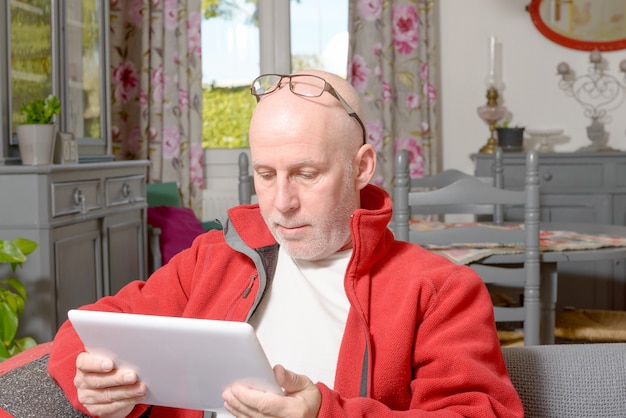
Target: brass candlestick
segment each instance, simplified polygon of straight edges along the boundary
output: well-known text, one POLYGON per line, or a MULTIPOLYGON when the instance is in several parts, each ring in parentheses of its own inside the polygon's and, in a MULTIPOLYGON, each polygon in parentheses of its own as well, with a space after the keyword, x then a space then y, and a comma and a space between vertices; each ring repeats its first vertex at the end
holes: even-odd
POLYGON ((487 91, 486 97, 487 99, 487 104, 477 108, 478 116, 488 124, 490 132, 490 136, 484 146, 480 148, 480 153, 494 153, 495 148, 498 144, 498 142, 494 135, 496 123, 505 116, 507 109, 498 103, 499 94, 496 88, 490 87, 487 91))

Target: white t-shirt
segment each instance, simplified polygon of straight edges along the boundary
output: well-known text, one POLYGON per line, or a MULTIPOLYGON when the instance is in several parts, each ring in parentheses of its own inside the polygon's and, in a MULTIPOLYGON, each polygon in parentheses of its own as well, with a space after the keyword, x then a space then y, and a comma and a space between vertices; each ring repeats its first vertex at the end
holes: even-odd
MULTIPOLYGON (((280 247, 276 271, 271 285, 250 321, 254 328, 271 365, 281 364, 291 371, 308 376, 314 382, 320 381, 332 388, 334 384, 335 371, 341 342, 349 309, 349 304, 344 287, 344 277, 352 251, 348 250, 336 253, 326 259, 312 262, 293 259, 280 247)), ((232 417, 226 410, 221 409, 216 412, 215 418, 232 417)), ((207 411, 204 418, 212 418, 207 411)))
POLYGON ((297 373, 306 375, 314 382, 320 381, 332 388, 334 384, 335 372, 341 342, 349 309, 349 304, 344 287, 345 272, 352 253, 351 249, 336 253, 323 260, 313 261, 294 260, 280 247, 277 266, 273 282, 250 321, 254 328, 271 364, 281 364, 288 369, 297 373))

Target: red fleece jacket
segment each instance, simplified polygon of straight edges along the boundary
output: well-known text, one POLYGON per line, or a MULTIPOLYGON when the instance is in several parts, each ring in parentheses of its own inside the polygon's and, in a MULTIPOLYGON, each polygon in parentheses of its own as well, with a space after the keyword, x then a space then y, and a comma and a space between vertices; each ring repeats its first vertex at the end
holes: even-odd
MULTIPOLYGON (((523 417, 521 402, 508 377, 495 329, 491 300, 481 280, 471 268, 457 265, 416 245, 395 240, 387 227, 391 217, 391 202, 387 192, 368 185, 362 192, 362 209, 355 211, 351 223, 354 248, 345 278, 346 293, 351 305, 339 354, 334 389, 317 382, 323 397, 319 417, 523 417)), ((147 280, 130 283, 114 296, 104 298, 84 308, 101 310, 240 321, 246 321, 265 290, 266 274, 250 257, 232 249, 241 241, 261 253, 276 255, 275 241, 265 226, 256 204, 232 208, 224 231, 210 231, 196 239, 191 248, 180 253, 147 280)), ((78 401, 73 383, 76 356, 84 349, 70 324, 66 322, 55 337, 48 370, 78 409, 85 410, 78 401)), ((150 417, 202 417, 202 412, 154 406, 150 417)), ((146 406, 137 406, 130 416, 137 417, 146 410, 146 406)))

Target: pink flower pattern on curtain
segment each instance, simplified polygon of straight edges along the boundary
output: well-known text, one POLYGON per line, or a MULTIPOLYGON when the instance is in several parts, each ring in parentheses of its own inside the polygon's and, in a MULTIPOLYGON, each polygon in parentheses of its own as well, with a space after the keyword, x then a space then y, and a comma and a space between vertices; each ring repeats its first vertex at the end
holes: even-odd
POLYGON ((149 174, 149 182, 167 182, 174 181, 178 183, 185 206, 192 208, 200 218, 202 211, 203 168, 202 157, 202 89, 201 42, 200 27, 201 23, 200 0, 110 0, 110 39, 112 146, 116 160, 149 159, 151 163, 149 174))
POLYGON ((369 142, 377 149, 379 162, 373 183, 391 191, 393 180, 393 165, 395 153, 401 149, 407 149, 411 159, 410 165, 411 177, 422 177, 437 172, 439 148, 436 139, 438 135, 436 119, 437 92, 434 79, 437 73, 438 63, 436 57, 434 0, 352 0, 350 4, 349 23, 350 39, 348 71, 348 78, 363 100, 369 142))

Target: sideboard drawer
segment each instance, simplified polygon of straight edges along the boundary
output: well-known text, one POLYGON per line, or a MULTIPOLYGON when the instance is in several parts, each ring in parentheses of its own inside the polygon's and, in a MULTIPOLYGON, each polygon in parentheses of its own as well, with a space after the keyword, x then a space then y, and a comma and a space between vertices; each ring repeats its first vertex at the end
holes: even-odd
MULTIPOLYGON (((542 190, 557 189, 559 190, 573 188, 602 188, 605 182, 604 173, 604 169, 602 164, 561 164, 557 165, 547 164, 540 164, 539 169, 540 185, 542 190)), ((525 167, 522 165, 512 165, 504 167, 505 177, 505 188, 524 188, 525 167)))
POLYGON ((585 187, 602 187, 604 183, 604 170, 602 164, 564 164, 556 165, 546 164, 540 167, 539 171, 541 186, 546 186, 562 188, 568 188, 572 187, 576 188, 585 187))
POLYGON ((92 180, 73 182, 55 182, 51 183, 52 193, 52 211, 51 215, 53 218, 66 215, 81 213, 85 214, 91 211, 102 208, 100 185, 100 179, 92 180))
POLYGON ((132 176, 129 176, 110 178, 105 179, 105 186, 106 206, 108 207, 124 205, 132 205, 139 202, 144 202, 146 199, 145 176, 141 175, 136 175, 132 176))

